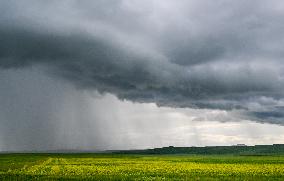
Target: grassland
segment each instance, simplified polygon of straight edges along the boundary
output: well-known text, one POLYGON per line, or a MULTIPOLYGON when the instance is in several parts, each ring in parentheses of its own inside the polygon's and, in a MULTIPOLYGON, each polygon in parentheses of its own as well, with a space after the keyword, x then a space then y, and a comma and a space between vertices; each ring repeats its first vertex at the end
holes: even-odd
POLYGON ((284 180, 284 156, 238 156, 220 155, 206 156, 172 155, 128 155, 106 154, 0 154, 0 180, 91 180, 284 180))

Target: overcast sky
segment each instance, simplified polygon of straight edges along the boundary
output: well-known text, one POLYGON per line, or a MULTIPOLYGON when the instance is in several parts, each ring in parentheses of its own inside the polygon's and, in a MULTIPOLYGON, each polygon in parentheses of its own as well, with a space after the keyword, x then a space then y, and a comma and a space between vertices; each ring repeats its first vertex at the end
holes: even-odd
POLYGON ((284 5, 283 1, 245 0, 232 1, 224 0, 182 0, 178 1, 166 0, 98 0, 94 1, 64 0, 59 1, 29 0, 24 1, 12 0, 7 1, 2 0, 0 6, 0 150, 90 149, 120 149, 157 147, 170 145, 183 146, 228 145, 240 143, 253 144, 284 143, 284 48, 284 5))

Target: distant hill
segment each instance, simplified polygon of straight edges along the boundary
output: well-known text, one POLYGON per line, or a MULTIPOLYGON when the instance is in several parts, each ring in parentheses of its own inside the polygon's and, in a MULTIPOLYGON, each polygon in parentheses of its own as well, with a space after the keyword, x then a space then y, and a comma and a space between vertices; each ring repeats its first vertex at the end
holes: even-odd
POLYGON ((205 155, 226 154, 247 155, 264 155, 283 154, 284 156, 284 144, 262 145, 248 146, 241 144, 237 145, 231 146, 217 146, 195 147, 177 147, 171 146, 167 147, 157 148, 141 150, 126 150, 112 151, 112 153, 125 154, 190 154, 205 155))

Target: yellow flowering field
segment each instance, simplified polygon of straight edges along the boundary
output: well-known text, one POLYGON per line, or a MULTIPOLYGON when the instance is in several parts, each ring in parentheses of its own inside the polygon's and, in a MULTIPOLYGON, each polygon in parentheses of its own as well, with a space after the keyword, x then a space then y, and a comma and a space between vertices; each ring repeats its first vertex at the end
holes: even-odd
POLYGON ((91 180, 284 180, 284 157, 280 156, 201 156, 179 155, 123 155, 101 154, 29 154, 12 155, 0 155, 0 180, 91 180))

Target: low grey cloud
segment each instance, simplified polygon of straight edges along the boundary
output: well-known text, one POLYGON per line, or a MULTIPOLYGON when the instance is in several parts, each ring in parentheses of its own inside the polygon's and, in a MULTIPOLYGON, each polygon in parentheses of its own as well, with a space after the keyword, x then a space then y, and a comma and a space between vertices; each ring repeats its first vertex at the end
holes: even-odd
POLYGON ((202 108, 229 110, 241 110, 254 119, 271 123, 284 124, 279 120, 283 118, 282 110, 278 111, 277 107, 282 106, 283 90, 283 73, 284 15, 284 3, 277 1, 270 2, 262 1, 220 1, 216 2, 206 1, 132 1, 128 0, 110 1, 38 1, 32 0, 21 2, 12 0, 0 2, 0 68, 5 69, 20 68, 37 65, 44 67, 50 75, 69 81, 79 88, 85 89, 96 90, 101 93, 110 93, 115 95, 120 99, 126 99, 135 102, 155 103, 160 106, 202 108), (268 104, 262 99, 273 99, 274 103, 268 104))

